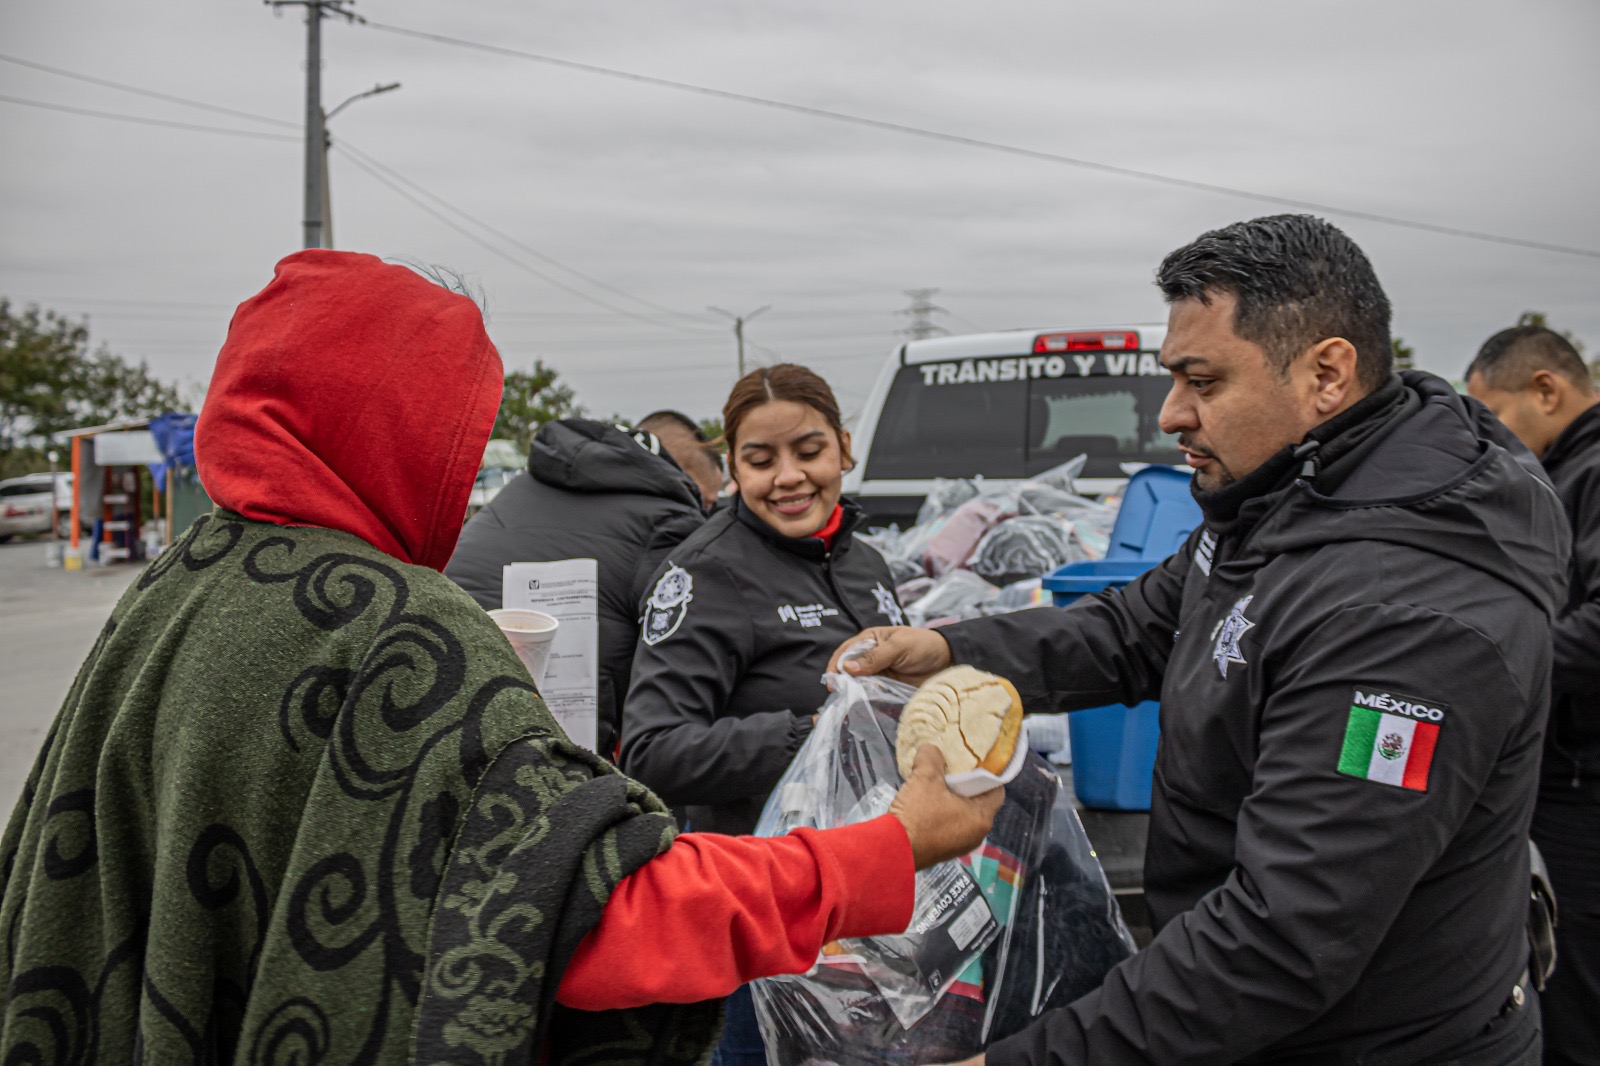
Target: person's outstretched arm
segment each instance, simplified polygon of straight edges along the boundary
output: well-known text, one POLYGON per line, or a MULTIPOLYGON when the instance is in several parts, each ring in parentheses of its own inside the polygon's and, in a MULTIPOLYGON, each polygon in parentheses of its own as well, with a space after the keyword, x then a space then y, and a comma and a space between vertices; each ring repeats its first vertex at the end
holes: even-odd
POLYGON ((1077 710, 1111 703, 1134 704, 1157 696, 1178 623, 1183 588, 1201 531, 1197 530, 1184 547, 1122 588, 1086 596, 1067 608, 1044 608, 949 624, 933 630, 909 627, 874 627, 849 639, 834 652, 828 668, 859 676, 880 674, 915 685, 954 663, 964 663, 1002 675, 1015 684, 1029 712, 1077 710), (863 638, 876 641, 875 647, 846 661, 843 654, 863 638))
POLYGON ((900 789, 889 814, 863 823, 829 830, 800 829, 778 839, 686 833, 667 850, 618 884, 597 925, 582 942, 563 975, 556 998, 564 1006, 587 1010, 615 1009, 662 1002, 689 1003, 724 996, 751 979, 811 969, 823 945, 835 939, 902 932, 911 920, 914 871, 972 851, 987 833, 1004 797, 1000 788, 970 800, 950 793, 943 781, 944 763, 936 748, 928 744, 919 752, 913 778, 900 789))

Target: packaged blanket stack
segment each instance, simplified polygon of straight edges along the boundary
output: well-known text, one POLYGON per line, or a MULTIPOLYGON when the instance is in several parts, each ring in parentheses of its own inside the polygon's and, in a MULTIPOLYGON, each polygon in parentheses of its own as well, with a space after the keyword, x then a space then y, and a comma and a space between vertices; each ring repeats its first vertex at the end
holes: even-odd
POLYGON ((876 529, 865 535, 888 560, 909 623, 920 625, 982 616, 1049 603, 1039 580, 1065 563, 1103 558, 1118 508, 1116 502, 1094 501, 1073 491, 1073 479, 1085 462, 1083 456, 1020 484, 989 486, 980 479, 937 479, 910 529, 876 529))

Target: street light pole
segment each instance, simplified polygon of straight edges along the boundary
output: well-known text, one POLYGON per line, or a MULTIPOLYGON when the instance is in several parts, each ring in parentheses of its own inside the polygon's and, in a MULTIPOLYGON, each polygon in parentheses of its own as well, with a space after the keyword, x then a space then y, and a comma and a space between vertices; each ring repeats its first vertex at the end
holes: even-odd
POLYGON ((708 310, 723 315, 732 320, 734 324, 733 331, 736 338, 738 357, 738 375, 741 380, 745 374, 745 363, 743 329, 745 323, 762 313, 771 309, 770 305, 764 305, 742 316, 714 306, 707 306, 708 310))
POLYGON ((350 104, 362 99, 401 88, 400 82, 386 84, 377 84, 372 89, 353 95, 332 109, 321 114, 322 131, 321 172, 321 208, 322 230, 320 247, 333 248, 334 244, 331 205, 331 185, 328 161, 329 150, 332 144, 331 136, 327 131, 327 121, 350 104))

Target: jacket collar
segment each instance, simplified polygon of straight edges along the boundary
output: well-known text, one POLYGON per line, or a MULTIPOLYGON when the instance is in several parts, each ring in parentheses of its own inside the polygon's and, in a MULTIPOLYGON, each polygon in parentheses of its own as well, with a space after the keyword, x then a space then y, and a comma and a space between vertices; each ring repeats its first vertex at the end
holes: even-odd
MULTIPOLYGON (((790 538, 778 532, 753 513, 744 505, 740 496, 736 495, 732 498, 732 509, 737 520, 779 548, 804 558, 820 561, 831 555, 828 545, 819 537, 790 538)), ((865 514, 859 505, 847 497, 840 498, 842 512, 840 528, 833 538, 831 554, 838 555, 849 549, 853 532, 865 518, 865 514)))
POLYGON ((1342 460, 1390 423, 1402 410, 1406 393, 1399 376, 1393 376, 1382 386, 1346 410, 1309 431, 1302 441, 1285 447, 1251 473, 1226 486, 1213 490, 1201 490, 1196 482, 1191 482, 1191 491, 1212 529, 1219 534, 1234 532, 1241 524, 1248 524, 1270 507, 1270 498, 1300 477, 1337 476, 1342 460))
POLYGON ((1553 470, 1575 455, 1600 444, 1600 404, 1595 404, 1582 412, 1560 433, 1547 450, 1541 461, 1547 470, 1553 470))

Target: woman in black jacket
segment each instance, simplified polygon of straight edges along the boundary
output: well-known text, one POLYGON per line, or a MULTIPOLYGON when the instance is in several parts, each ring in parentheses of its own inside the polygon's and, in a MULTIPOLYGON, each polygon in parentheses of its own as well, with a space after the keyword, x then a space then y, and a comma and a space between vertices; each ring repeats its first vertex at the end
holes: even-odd
POLYGON ((755 370, 737 382, 724 409, 724 433, 738 495, 670 554, 640 606, 642 630, 624 713, 621 765, 670 804, 683 809, 695 830, 745 835, 753 830, 765 800, 808 733, 827 692, 819 681, 834 647, 863 628, 902 619, 888 567, 879 552, 851 535, 863 516, 854 502, 841 498, 841 478, 852 462, 836 402, 826 382, 805 367, 784 364, 755 370))
MULTIPOLYGON (((771 791, 810 731, 826 693, 820 678, 838 643, 872 625, 904 624, 887 565, 877 550, 851 536, 864 515, 853 502, 841 498, 842 475, 853 465, 836 400, 826 382, 805 367, 783 364, 755 370, 736 383, 722 414, 736 496, 670 554, 640 606, 642 629, 623 715, 622 767, 682 811, 695 831, 750 834, 771 791)), ((764 1066, 765 1057, 747 985, 727 1000, 727 1024, 713 1066, 764 1066)))

